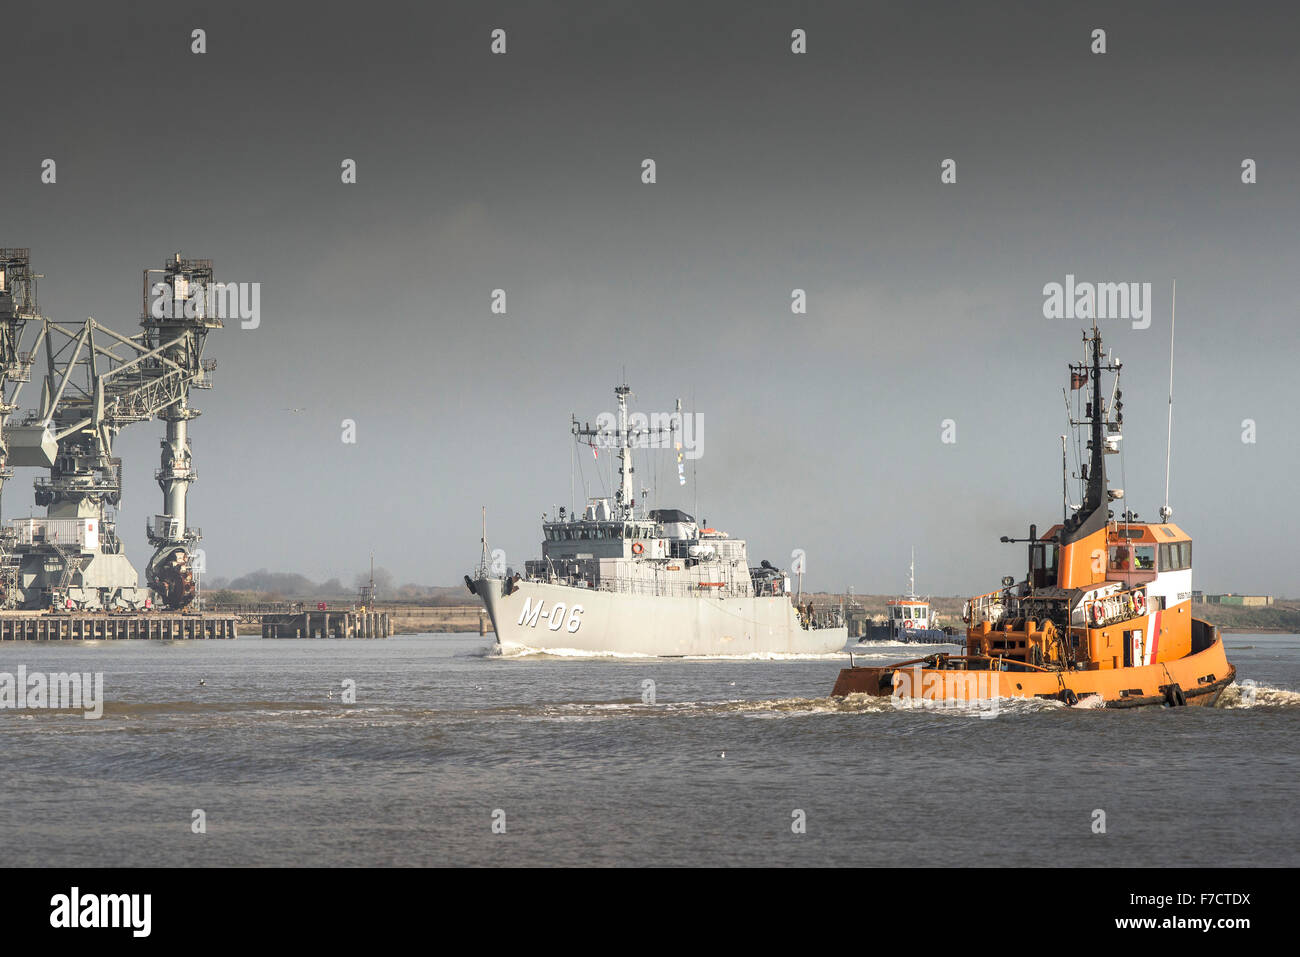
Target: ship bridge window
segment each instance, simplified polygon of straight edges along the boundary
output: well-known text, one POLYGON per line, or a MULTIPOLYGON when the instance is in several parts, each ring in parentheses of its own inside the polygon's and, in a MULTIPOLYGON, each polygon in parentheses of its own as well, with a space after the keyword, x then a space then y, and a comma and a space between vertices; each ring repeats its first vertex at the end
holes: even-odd
POLYGON ((1159 558, 1159 567, 1161 571, 1185 570, 1191 567, 1191 542, 1181 542, 1160 545, 1159 558))
POLYGON ((1140 571, 1155 570, 1156 550, 1155 545, 1144 545, 1142 546, 1137 546, 1134 551, 1134 563, 1135 569, 1140 571))
POLYGON ((1111 571, 1118 571, 1125 572, 1131 570, 1131 555, 1129 547, 1125 546, 1111 546, 1109 549, 1109 567, 1111 571))
POLYGON ((1058 545, 1053 543, 1039 543, 1031 546, 1030 552, 1031 558, 1031 579, 1034 587, 1042 588, 1056 583, 1057 574, 1058 545))

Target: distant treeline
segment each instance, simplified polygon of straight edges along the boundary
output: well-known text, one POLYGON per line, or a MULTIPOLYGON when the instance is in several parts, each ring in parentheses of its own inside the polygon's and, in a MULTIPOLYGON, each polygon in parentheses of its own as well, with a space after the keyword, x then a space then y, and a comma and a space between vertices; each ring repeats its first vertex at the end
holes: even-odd
MULTIPOLYGON (((350 587, 336 577, 318 584, 300 573, 274 572, 263 568, 232 579, 221 577, 204 578, 201 582, 205 598, 209 603, 226 604, 246 604, 273 601, 325 600, 335 602, 354 602, 359 599, 362 587, 370 582, 369 569, 356 575, 350 587)), ((433 586, 410 583, 396 585, 391 574, 384 568, 375 568, 374 575, 376 597, 378 601, 415 602, 430 605, 463 604, 474 599, 463 586, 433 586)))

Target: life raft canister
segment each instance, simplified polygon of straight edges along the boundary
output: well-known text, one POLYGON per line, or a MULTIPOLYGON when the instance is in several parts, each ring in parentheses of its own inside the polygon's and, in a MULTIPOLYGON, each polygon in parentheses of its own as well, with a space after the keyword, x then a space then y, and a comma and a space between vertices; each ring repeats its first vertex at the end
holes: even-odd
POLYGON ((1135 611, 1137 615, 1142 615, 1146 613, 1146 600, 1143 592, 1135 592, 1133 597, 1135 611))
POLYGON ((1100 601, 1094 601, 1092 608, 1092 617, 1095 624, 1101 624, 1104 619, 1104 611, 1100 601))
POLYGON ((634 542, 632 546, 632 553, 635 555, 641 555, 644 551, 644 545, 640 542, 634 542))

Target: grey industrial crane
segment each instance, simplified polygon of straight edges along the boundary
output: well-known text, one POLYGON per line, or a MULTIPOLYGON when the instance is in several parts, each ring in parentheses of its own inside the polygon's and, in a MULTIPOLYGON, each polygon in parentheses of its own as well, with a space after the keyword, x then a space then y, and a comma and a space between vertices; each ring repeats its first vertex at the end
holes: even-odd
MULTIPOLYGON (((216 363, 202 356, 208 331, 222 326, 213 297, 220 296, 209 260, 184 260, 177 254, 160 269, 145 269, 141 333, 127 338, 91 318, 78 325, 57 323, 30 310, 20 314, 40 328, 30 354, 16 351, 22 332, 16 310, 9 320, 0 301, 0 362, 5 361, 5 327, 16 334, 14 351, 17 370, 43 347, 46 365, 39 408, 15 424, 5 424, 1 441, 5 466, 48 468, 49 476, 35 480, 35 504, 47 508, 46 518, 11 521, 1 563, 10 573, 4 600, 11 607, 55 607, 94 610, 144 607, 149 599, 117 536, 114 510, 121 498, 122 467, 112 448, 117 435, 126 425, 159 417, 166 425, 160 467, 154 474, 163 493, 163 510, 146 525, 147 537, 156 550, 146 569, 147 584, 160 604, 177 610, 192 602, 196 588, 191 554, 202 533, 185 525, 188 486, 195 480, 187 424, 200 413, 189 405, 190 389, 212 387, 209 375, 216 363)), ((17 383, 8 401, 10 412, 21 384, 19 375, 9 376, 17 383)))

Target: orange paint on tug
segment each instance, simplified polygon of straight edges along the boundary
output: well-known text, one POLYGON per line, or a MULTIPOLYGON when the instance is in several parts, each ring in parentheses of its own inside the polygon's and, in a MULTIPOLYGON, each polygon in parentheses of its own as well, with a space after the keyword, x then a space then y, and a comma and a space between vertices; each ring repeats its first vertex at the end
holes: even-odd
POLYGON ((961 702, 996 698, 1040 698, 1110 707, 1212 705, 1236 676, 1217 628, 1191 614, 1191 538, 1170 521, 1167 506, 1157 523, 1141 522, 1128 511, 1117 521, 1109 506, 1124 494, 1106 485, 1105 455, 1118 453, 1123 418, 1118 363, 1102 362, 1101 338, 1095 326, 1085 342, 1090 348, 1090 362, 1071 366, 1071 390, 1092 386, 1085 414, 1070 422, 1080 430, 1087 425, 1087 463, 1079 473, 1084 485, 1083 504, 1040 538, 1034 525, 1025 541, 1028 548, 1027 578, 1016 585, 1009 576, 1001 589, 968 600, 962 613, 967 625, 965 654, 938 654, 881 667, 851 667, 841 670, 832 695, 861 693, 942 702, 961 702), (1104 370, 1116 376, 1111 403, 1103 403, 1100 379, 1104 370))

